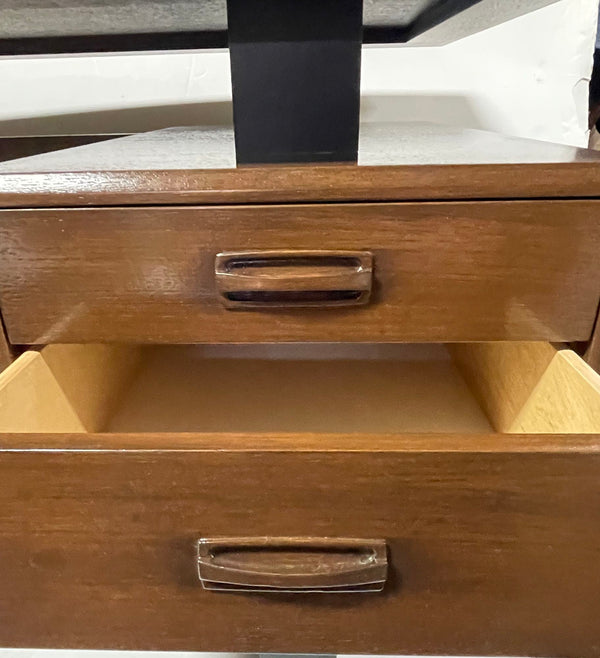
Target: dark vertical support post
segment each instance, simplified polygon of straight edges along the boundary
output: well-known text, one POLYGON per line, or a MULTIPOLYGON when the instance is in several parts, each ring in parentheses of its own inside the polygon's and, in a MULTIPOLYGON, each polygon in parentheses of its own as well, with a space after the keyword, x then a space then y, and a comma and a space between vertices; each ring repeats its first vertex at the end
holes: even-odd
POLYGON ((232 75, 235 136, 238 164, 357 161, 360 89, 360 60, 362 36, 362 0, 228 0, 228 25, 232 75))

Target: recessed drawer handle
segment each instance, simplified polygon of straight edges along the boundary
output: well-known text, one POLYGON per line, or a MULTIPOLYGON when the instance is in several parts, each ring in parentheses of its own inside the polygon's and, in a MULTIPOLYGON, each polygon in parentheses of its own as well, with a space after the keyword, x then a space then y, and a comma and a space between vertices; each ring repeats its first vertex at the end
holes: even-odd
POLYGON ((226 252, 216 255, 215 270, 217 289, 222 302, 229 308, 326 307, 361 305, 369 301, 372 285, 372 256, 369 252, 355 251, 261 251, 257 252, 226 252))
POLYGON ((346 592, 377 592, 383 589, 387 576, 387 553, 385 540, 324 538, 279 538, 261 537, 257 538, 203 538, 198 541, 198 574, 204 588, 217 591, 276 592, 296 592, 300 593, 321 592, 339 593, 346 592))

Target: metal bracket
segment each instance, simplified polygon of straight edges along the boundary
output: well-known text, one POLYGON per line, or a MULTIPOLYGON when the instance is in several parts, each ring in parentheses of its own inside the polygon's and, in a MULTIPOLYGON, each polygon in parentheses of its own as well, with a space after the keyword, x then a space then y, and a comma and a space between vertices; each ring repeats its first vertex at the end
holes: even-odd
POLYGON ((228 22, 232 77, 236 151, 238 164, 356 161, 358 148, 361 43, 362 39, 362 0, 228 0, 228 22))

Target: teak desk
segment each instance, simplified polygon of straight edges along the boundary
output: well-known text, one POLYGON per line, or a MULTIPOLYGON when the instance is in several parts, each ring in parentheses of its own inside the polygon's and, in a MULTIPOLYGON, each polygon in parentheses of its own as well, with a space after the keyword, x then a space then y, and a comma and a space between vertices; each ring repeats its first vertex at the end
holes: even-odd
POLYGON ((600 297, 600 156, 585 150, 426 125, 364 127, 358 164, 234 168, 233 139, 227 131, 184 128, 141 135, 0 164, 0 306, 11 348, 29 348, 0 374, 0 645, 13 647, 102 648, 263 652, 521 655, 596 658, 600 653, 600 376, 566 345, 591 341, 600 297))

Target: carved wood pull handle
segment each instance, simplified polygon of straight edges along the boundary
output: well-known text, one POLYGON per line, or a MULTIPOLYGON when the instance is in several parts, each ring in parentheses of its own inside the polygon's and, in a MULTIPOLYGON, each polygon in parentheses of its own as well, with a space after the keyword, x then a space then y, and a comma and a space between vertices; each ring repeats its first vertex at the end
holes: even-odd
POLYGON ((324 538, 262 538, 203 538, 198 541, 198 573, 204 589, 223 591, 270 592, 296 592, 300 593, 321 592, 339 593, 346 592, 377 592, 383 589, 387 576, 387 553, 385 540, 324 538))
POLYGON ((351 251, 260 251, 256 252, 226 252, 216 255, 215 272, 218 292, 224 305, 230 308, 326 307, 357 305, 365 304, 369 301, 372 285, 372 256, 369 252, 351 251))

